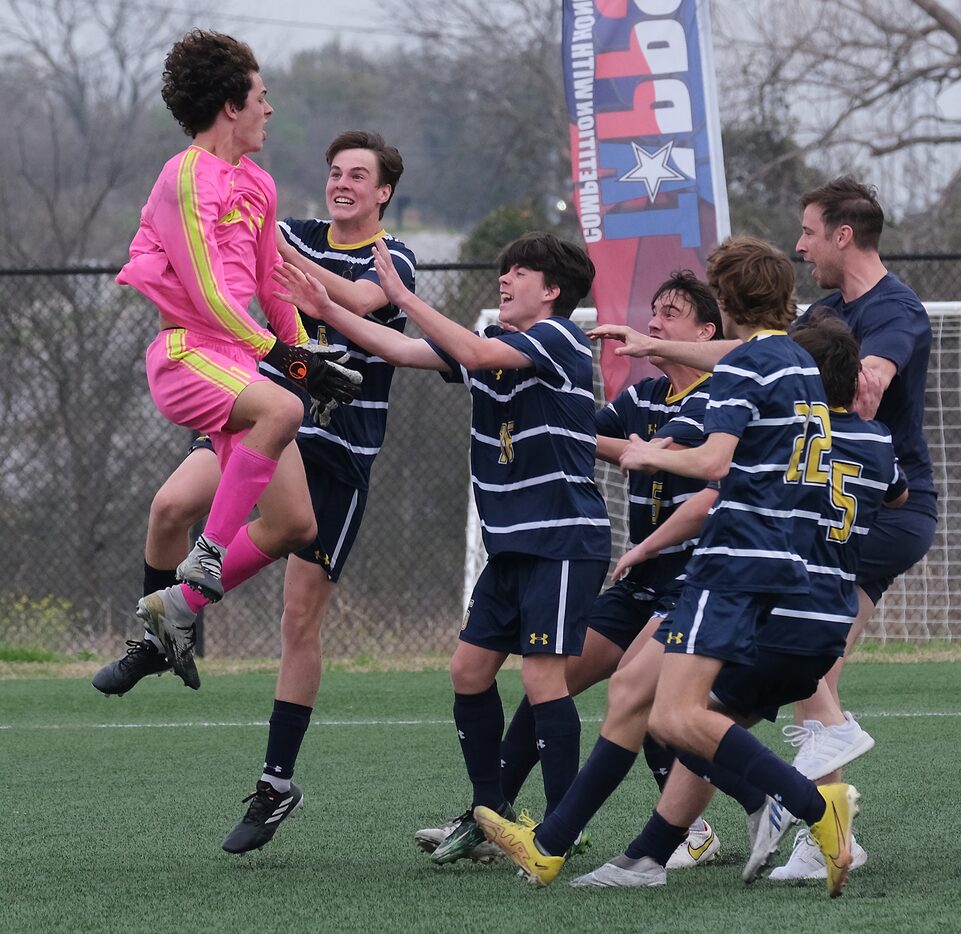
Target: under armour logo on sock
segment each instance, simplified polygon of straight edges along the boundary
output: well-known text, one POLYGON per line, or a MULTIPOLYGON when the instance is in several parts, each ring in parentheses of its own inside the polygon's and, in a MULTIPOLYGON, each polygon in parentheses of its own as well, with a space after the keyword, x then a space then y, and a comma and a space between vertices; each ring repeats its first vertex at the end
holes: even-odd
POLYGON ((463 740, 466 738, 465 734, 462 730, 458 729, 457 732, 459 739, 463 740))
POLYGON ((536 746, 538 749, 542 749, 546 748, 546 743, 543 739, 538 739, 536 742, 536 746))

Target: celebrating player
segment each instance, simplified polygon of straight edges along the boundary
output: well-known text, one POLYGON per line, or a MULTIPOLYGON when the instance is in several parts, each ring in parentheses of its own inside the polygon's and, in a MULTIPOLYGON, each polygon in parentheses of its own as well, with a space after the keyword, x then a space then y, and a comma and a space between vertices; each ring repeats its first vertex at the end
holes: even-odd
MULTIPOLYGON (((495 677, 509 653, 522 655, 522 681, 534 715, 534 729, 548 801, 559 800, 577 771, 580 721, 565 679, 566 658, 581 652, 591 605, 606 572, 610 549, 610 528, 604 503, 594 481, 595 435, 591 353, 585 337, 568 317, 591 286, 594 269, 584 250, 544 233, 523 238, 508 246, 500 258, 501 327, 491 327, 481 337, 452 322, 410 293, 396 274, 382 245, 375 246, 377 270, 387 296, 414 320, 429 340, 413 340, 350 315, 333 303, 319 282, 286 265, 276 276, 287 289, 287 298, 393 364, 440 371, 448 381, 465 383, 472 392, 471 468, 473 486, 489 561, 475 587, 451 664, 455 722, 476 805, 513 815, 501 785, 499 749, 504 728, 504 716, 495 677)), ((484 837, 467 814, 432 854, 438 864, 469 855, 484 837)))
MULTIPOLYGON (((572 697, 612 675, 624 655, 636 652, 664 616, 676 605, 683 569, 696 541, 689 538, 670 546, 629 572, 615 573, 613 586, 598 597, 592 609, 582 654, 568 658, 565 674, 572 697)), ((691 368, 655 359, 665 376, 643 379, 626 389, 596 414, 597 457, 616 464, 632 433, 646 438, 670 438, 677 446, 693 447, 703 442, 703 421, 708 391, 707 375, 691 368)), ((650 333, 660 338, 687 341, 708 341, 721 337, 721 326, 717 303, 708 287, 687 270, 674 272, 653 294, 650 333)), ((643 543, 704 485, 704 481, 664 474, 629 473, 629 517, 631 542, 643 543)), ((523 784, 538 761, 533 712, 526 696, 520 703, 505 734, 501 749, 501 783, 507 801, 513 805, 523 784)), ((700 819, 692 825, 690 846, 680 845, 673 866, 690 866, 714 860, 720 845, 712 828, 700 819)), ((459 817, 439 827, 423 828, 414 835, 418 847, 432 853, 454 829, 459 817)), ((667 775, 660 750, 645 744, 655 776, 662 785, 667 775)), ((467 855, 476 861, 497 858, 501 852, 485 841, 467 855)), ((555 802, 548 802, 548 813, 555 802)))
POLYGON ((162 330, 147 351, 148 382, 156 405, 170 421, 211 435, 224 468, 202 536, 177 571, 184 584, 144 597, 137 612, 161 640, 174 668, 191 688, 200 686, 192 656, 194 615, 200 607, 223 596, 222 558, 235 541, 253 566, 306 544, 314 535, 314 521, 304 503, 303 468, 296 448, 290 446, 302 419, 301 402, 257 372, 257 362, 266 359, 321 402, 353 399, 360 378, 295 345, 306 339, 294 309, 263 288, 278 259, 275 237, 276 193, 272 178, 246 156, 262 148, 272 110, 256 59, 247 45, 228 36, 195 30, 175 44, 165 60, 163 96, 169 110, 195 142, 165 164, 142 212, 140 228, 131 245, 129 259, 116 281, 133 286, 158 305, 162 330), (260 541, 249 539, 242 523, 259 500, 265 520, 260 541), (256 293, 277 336, 253 321, 246 308, 256 293))

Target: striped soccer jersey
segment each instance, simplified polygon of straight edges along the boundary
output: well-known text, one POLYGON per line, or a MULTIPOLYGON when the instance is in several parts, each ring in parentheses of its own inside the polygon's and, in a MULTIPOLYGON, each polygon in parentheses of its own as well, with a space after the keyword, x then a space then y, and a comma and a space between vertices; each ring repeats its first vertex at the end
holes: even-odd
MULTIPOLYGON (((303 315, 304 326, 311 339, 347 353, 350 358, 350 366, 363 374, 360 397, 349 404, 337 407, 328 426, 318 428, 306 414, 298 436, 298 444, 306 466, 329 472, 339 480, 358 489, 368 489, 372 463, 383 443, 386 430, 389 392, 394 372, 393 366, 350 341, 334 328, 303 315)), ((406 286, 414 291, 415 256, 402 242, 391 237, 382 230, 368 240, 352 244, 339 244, 330 241, 330 221, 317 219, 301 220, 287 218, 279 224, 283 235, 300 253, 331 272, 353 281, 366 279, 379 284, 373 261, 372 246, 380 238, 388 244, 394 266, 406 286)), ((403 333, 407 320, 406 314, 396 306, 387 305, 370 313, 367 318, 403 333)))
POLYGON ((797 522, 798 549, 803 555, 811 583, 810 593, 791 596, 780 602, 757 631, 757 646, 793 654, 818 655, 843 654, 848 630, 859 608, 855 584, 862 543, 884 502, 894 499, 907 487, 895 457, 891 434, 886 426, 876 421, 865 421, 855 414, 832 408, 826 435, 810 447, 806 462, 791 479, 799 485, 802 494, 797 522))
POLYGON ((787 480, 812 440, 808 436, 828 412, 819 372, 812 358, 782 331, 761 331, 725 355, 714 370, 705 418, 705 435, 721 432, 739 437, 728 475, 721 480, 718 499, 712 508, 687 569, 687 582, 703 590, 788 593, 806 592, 810 585, 804 562, 795 542, 795 512, 801 485, 787 480))
POLYGON ((534 366, 519 370, 468 371, 434 343, 430 344, 451 369, 443 377, 450 382, 464 382, 472 393, 471 457, 472 485, 488 554, 521 553, 556 560, 577 559, 610 560, 610 525, 604 501, 595 483, 594 466, 596 443, 591 351, 584 333, 567 318, 551 317, 534 323, 526 332, 507 332, 495 325, 487 328, 483 336, 503 341, 529 358, 534 366))
POLYGON ((244 155, 235 166, 194 145, 166 162, 142 210, 140 227, 130 246, 130 260, 117 275, 117 284, 130 285, 151 300, 170 323, 188 330, 192 338, 231 342, 248 349, 254 359, 261 359, 274 344, 274 336, 251 317, 247 309, 255 294, 276 336, 290 345, 303 342, 307 336, 294 307, 274 297, 273 268, 281 261, 276 246, 276 188, 270 175, 244 155))
MULTIPOLYGON (((642 380, 623 391, 609 404, 596 413, 597 435, 626 439, 633 433, 646 441, 656 437, 671 437, 676 443, 693 448, 703 443, 704 417, 710 389, 710 380, 707 374, 681 392, 675 392, 667 376, 642 380)), ((632 545, 641 542, 672 515, 676 508, 704 487, 704 481, 660 471, 653 475, 631 470, 628 478, 630 539, 632 545)), ((662 550, 658 556, 631 569, 628 578, 632 583, 661 591, 684 578, 684 569, 698 539, 692 539, 662 550)))

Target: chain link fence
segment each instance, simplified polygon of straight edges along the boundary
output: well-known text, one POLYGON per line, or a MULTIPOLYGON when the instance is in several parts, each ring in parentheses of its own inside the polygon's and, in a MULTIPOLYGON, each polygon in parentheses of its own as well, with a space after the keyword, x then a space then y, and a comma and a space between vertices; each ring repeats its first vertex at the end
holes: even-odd
MULTIPOLYGON (((116 287, 111 269, 0 270, 0 557, 4 571, 0 592, 0 647, 36 648, 61 654, 111 656, 141 631, 133 615, 140 589, 146 520, 152 496, 183 456, 191 439, 188 431, 171 426, 155 410, 146 385, 142 354, 156 332, 156 310, 132 290, 116 287)), ((325 632, 325 653, 335 657, 445 654, 453 648, 460 625, 465 559, 465 528, 470 495, 467 457, 470 410, 468 393, 430 373, 404 370, 394 379, 387 439, 374 467, 366 517, 329 611, 325 632)), ((283 563, 279 561, 205 613, 205 651, 208 656, 269 657, 278 655, 283 563)), ((482 308, 497 305, 497 289, 492 267, 481 265, 421 265, 416 279, 419 295, 471 326, 482 308)), ((961 298, 961 256, 887 257, 887 265, 929 302, 961 298)), ((958 437, 937 437, 941 456, 958 465, 958 437)), ((957 385, 957 340, 948 366, 934 370, 957 385)), ((800 299, 817 298, 805 283, 800 299)), ((931 386, 932 399, 941 399, 939 386, 931 386)), ((959 548, 958 533, 952 530, 949 541, 959 548)))

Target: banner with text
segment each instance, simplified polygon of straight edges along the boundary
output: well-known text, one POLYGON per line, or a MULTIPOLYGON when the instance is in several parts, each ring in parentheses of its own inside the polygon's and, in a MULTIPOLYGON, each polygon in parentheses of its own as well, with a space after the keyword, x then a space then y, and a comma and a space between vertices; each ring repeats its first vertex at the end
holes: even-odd
MULTIPOLYGON (((730 232, 707 0, 564 0, 563 43, 564 76, 570 121, 573 187, 578 214, 589 253, 598 270, 593 292, 600 322, 626 324, 646 333, 653 293, 675 268, 688 268, 703 277, 706 255, 730 232)), ((646 362, 613 355, 614 345, 606 344, 601 353, 607 398, 643 376, 656 373, 646 362)))

